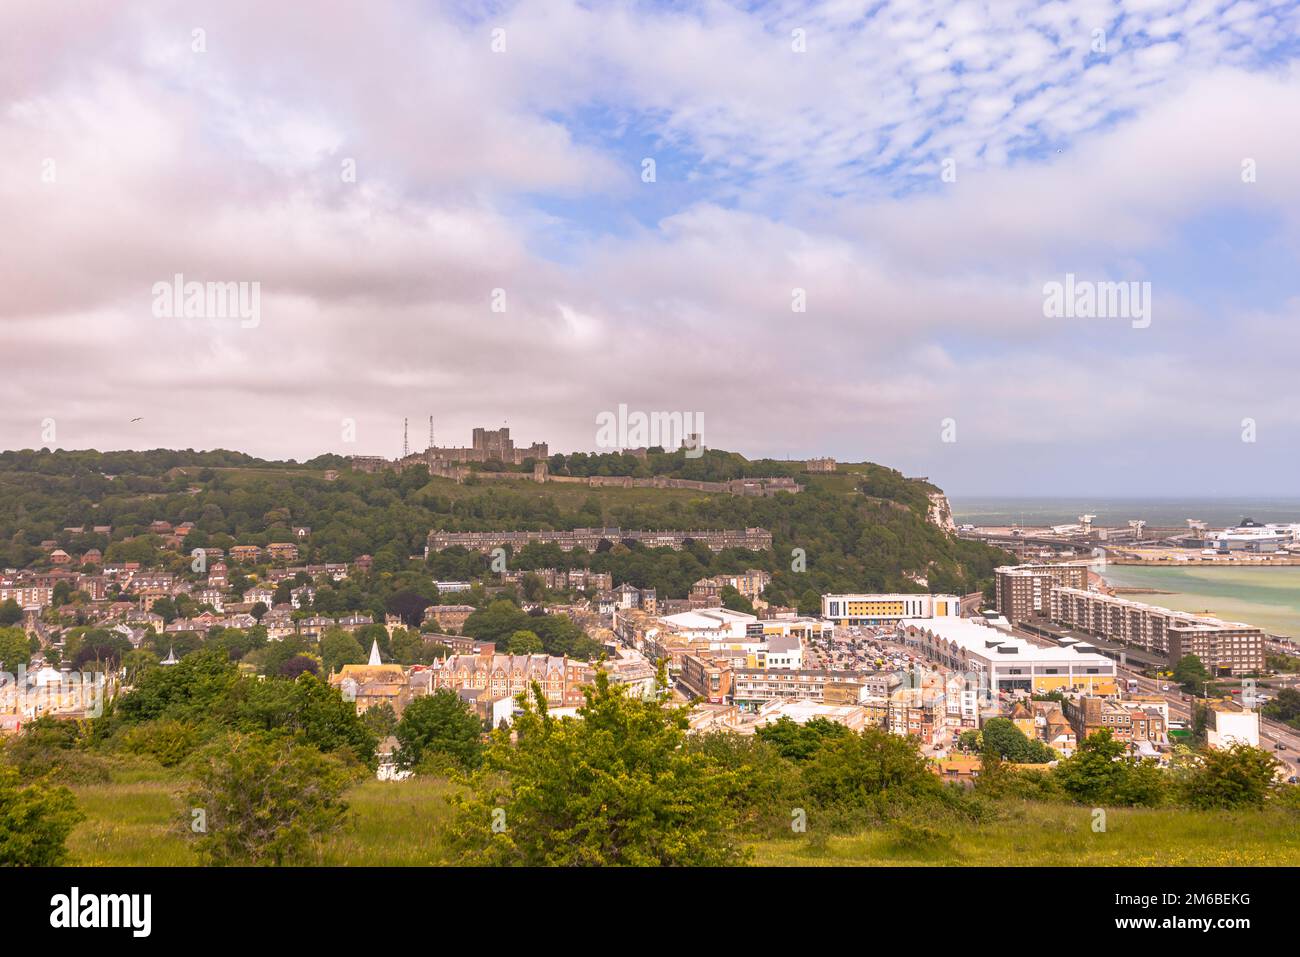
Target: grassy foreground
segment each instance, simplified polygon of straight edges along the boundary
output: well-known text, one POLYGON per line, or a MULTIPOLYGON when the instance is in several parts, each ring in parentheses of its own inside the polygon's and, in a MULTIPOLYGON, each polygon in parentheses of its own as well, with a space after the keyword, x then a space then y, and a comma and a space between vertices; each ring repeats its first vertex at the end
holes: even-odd
MULTIPOLYGON (((1144 866, 1149 865, 1240 866, 1300 866, 1300 817, 1282 812, 1199 812, 1177 809, 1112 809, 1107 812, 1105 833, 1093 832, 1091 809, 1061 805, 1007 802, 998 820, 952 832, 949 846, 924 850, 901 846, 887 827, 823 839, 816 834, 816 820, 809 821, 809 834, 753 843, 754 864, 796 866, 970 865, 1144 866)), ((68 840, 73 863, 83 865, 197 865, 184 833, 189 821, 175 795, 183 783, 180 778, 161 775, 120 777, 112 783, 76 786, 74 790, 86 818, 68 840)), ((441 845, 441 830, 451 810, 445 800, 451 785, 440 779, 419 778, 401 782, 368 781, 354 787, 346 797, 354 812, 351 826, 322 845, 319 858, 325 865, 396 866, 454 863, 441 845)))

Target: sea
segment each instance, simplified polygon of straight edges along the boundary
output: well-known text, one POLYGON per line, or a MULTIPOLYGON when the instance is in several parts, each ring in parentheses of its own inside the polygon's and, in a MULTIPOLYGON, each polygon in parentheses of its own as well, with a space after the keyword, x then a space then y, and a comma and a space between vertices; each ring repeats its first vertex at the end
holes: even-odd
MULTIPOLYGON (((1126 595, 1133 599, 1178 610, 1211 614, 1222 619, 1255 625, 1272 634, 1300 639, 1300 567, 1220 566, 1172 567, 1107 565, 1096 569, 1113 587, 1151 589, 1152 593, 1126 595)), ((1300 499, 983 499, 950 499, 956 523, 1040 526, 1075 522, 1080 514, 1095 514, 1095 525, 1125 526, 1132 519, 1144 519, 1149 525, 1178 526, 1190 518, 1204 520, 1211 529, 1234 525, 1248 517, 1260 522, 1300 522, 1300 499)))

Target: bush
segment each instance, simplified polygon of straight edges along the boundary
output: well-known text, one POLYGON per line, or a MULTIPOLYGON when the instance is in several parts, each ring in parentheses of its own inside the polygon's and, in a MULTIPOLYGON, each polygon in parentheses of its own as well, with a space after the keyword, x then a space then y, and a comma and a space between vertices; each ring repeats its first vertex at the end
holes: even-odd
POLYGON ((66 840, 72 830, 84 817, 70 791, 64 787, 37 782, 22 786, 16 769, 0 765, 0 865, 49 867, 64 863, 67 859, 66 840))
POLYGON ((171 719, 162 719, 126 727, 121 734, 120 741, 122 748, 131 753, 152 756, 162 767, 174 767, 190 755, 201 739, 200 729, 192 724, 171 719))
POLYGON ((1087 737, 1075 754, 1057 764, 1054 774, 1057 782, 1067 797, 1077 803, 1095 806, 1123 806, 1127 805, 1156 806, 1165 801, 1169 788, 1168 777, 1151 758, 1139 761, 1127 757, 1124 743, 1114 740, 1110 729, 1103 729, 1087 737))
POLYGON ((534 700, 516 720, 517 745, 506 731, 495 731, 482 768, 471 778, 472 794, 453 798, 457 808, 450 839, 465 863, 533 866, 550 865, 573 866, 634 865, 720 866, 744 862, 748 858, 736 832, 737 814, 727 801, 739 788, 735 773, 685 745, 687 721, 684 708, 664 708, 659 701, 630 698, 626 686, 611 684, 607 673, 599 669, 578 719, 548 716, 540 687, 534 686, 534 700))
POLYGON ((929 770, 914 741, 875 727, 869 727, 858 733, 851 732, 828 739, 804 766, 803 778, 810 800, 822 810, 835 810, 841 826, 855 820, 866 822, 886 819, 900 808, 913 806, 918 802, 957 807, 962 797, 950 793, 938 777, 929 770))
POLYGON ((738 825, 748 832, 773 836, 791 832, 793 811, 808 804, 798 767, 782 757, 777 748, 760 738, 723 731, 690 736, 687 740, 687 748, 735 774, 726 780, 733 785, 726 802, 738 813, 738 825))
POLYGON ((340 798, 348 786, 357 778, 356 770, 336 758, 283 737, 231 734, 196 757, 191 768, 195 784, 188 793, 185 821, 192 821, 192 810, 201 810, 202 831, 197 832, 197 852, 208 863, 216 865, 278 865, 310 862, 317 842, 344 826, 348 805, 340 798))
POLYGON ((925 823, 915 822, 904 819, 895 822, 892 826, 889 843, 891 850, 901 855, 925 858, 954 855, 953 836, 949 833, 925 823))
POLYGON ((1191 807, 1199 809, 1262 808, 1275 786, 1275 775, 1279 762, 1269 753, 1241 742, 1225 750, 1208 749, 1197 756, 1181 782, 1181 798, 1191 807))

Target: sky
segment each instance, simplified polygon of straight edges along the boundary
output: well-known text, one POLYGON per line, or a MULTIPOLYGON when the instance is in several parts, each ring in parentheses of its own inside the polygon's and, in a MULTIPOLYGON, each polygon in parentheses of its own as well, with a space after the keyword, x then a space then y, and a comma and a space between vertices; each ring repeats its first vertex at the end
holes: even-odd
POLYGON ((876 461, 930 479, 953 495, 1294 495, 1300 446, 1300 18, 1297 1, 1167 0, 1052 2, 599 3, 261 2, 81 2, 75 17, 47 0, 7 0, 0 8, 0 448, 231 448, 270 458, 400 453, 405 417, 413 450, 426 446, 431 415, 438 445, 469 445, 471 428, 509 426, 517 443, 548 442, 552 451, 598 450, 598 417, 619 410, 692 414, 707 446, 758 456, 876 461), (165 293, 179 277, 204 293, 188 304, 165 293), (243 289, 245 310, 206 296, 211 289, 243 289), (1103 292, 1122 283, 1127 303, 1103 292))

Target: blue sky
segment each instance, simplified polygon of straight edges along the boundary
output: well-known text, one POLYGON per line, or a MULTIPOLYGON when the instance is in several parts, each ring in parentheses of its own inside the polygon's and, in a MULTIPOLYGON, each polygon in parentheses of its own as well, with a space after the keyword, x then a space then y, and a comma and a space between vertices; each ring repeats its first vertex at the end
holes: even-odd
POLYGON ((1300 8, 1264 0, 700 4, 438 3, 324 1, 312 21, 253 1, 93 4, 74 22, 34 0, 18 0, 1 11, 0 213, 9 226, 0 255, 9 374, 0 384, 0 446, 231 447, 273 457, 397 452, 402 418, 436 417, 441 439, 464 444, 472 426, 509 420, 520 441, 548 440, 554 450, 593 449, 597 414, 618 407, 702 414, 706 444, 747 453, 879 460, 963 494, 1200 495, 1293 493, 1299 444, 1297 211, 1300 207, 1300 8), (216 319, 161 321, 149 311, 152 284, 180 273, 199 281, 260 283, 261 320, 249 328, 216 319), (1070 274, 1083 282, 1151 283, 1151 320, 1045 317, 1044 286, 1070 274))

